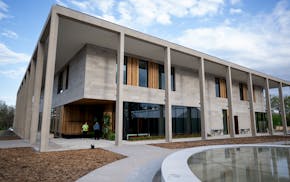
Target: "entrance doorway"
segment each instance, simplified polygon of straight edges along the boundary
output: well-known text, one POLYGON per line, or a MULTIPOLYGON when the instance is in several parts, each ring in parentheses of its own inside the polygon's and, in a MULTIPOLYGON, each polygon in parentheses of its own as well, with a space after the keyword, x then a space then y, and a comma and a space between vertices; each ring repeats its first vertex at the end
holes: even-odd
POLYGON ((239 127, 238 120, 238 116, 234 116, 235 129, 235 133, 238 134, 239 134, 239 127))
POLYGON ((224 135, 228 134, 228 121, 227 110, 222 110, 223 116, 223 131, 224 135))

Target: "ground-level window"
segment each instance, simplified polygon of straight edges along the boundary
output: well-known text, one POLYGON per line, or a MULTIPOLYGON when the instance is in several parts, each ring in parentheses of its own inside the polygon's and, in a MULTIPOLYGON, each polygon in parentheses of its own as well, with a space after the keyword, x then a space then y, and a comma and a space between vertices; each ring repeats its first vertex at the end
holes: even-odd
POLYGON ((172 106, 172 130, 173 136, 178 137, 179 135, 184 136, 188 135, 189 137, 192 136, 200 136, 201 132, 200 116, 200 112, 198 108, 192 107, 176 106, 172 106))
POLYGON ((140 103, 124 102, 123 120, 124 126, 124 130, 123 136, 125 140, 129 136, 135 137, 138 136, 160 136, 164 137, 165 129, 164 114, 164 106, 162 105, 154 104, 140 103))
POLYGON ((268 123, 266 115, 266 113, 262 112, 255 112, 256 122, 256 128, 258 133, 264 133, 268 132, 268 123))

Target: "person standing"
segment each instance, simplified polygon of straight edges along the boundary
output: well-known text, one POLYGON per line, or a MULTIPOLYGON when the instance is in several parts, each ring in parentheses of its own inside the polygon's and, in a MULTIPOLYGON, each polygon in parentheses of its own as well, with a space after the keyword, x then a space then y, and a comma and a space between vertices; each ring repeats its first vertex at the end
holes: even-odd
POLYGON ((100 125, 97 120, 93 127, 94 131, 94 135, 96 141, 97 138, 99 141, 100 135, 100 125))
POLYGON ((83 137, 86 137, 88 132, 89 127, 86 121, 85 124, 82 125, 82 131, 83 137))

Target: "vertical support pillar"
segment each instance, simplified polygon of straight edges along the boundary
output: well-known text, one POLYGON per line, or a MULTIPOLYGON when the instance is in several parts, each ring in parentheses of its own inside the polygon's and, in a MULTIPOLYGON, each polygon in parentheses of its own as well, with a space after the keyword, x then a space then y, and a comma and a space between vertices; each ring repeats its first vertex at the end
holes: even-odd
POLYGON ((201 58, 200 62, 200 66, 198 71, 199 75, 199 79, 200 95, 200 110, 201 128, 201 136, 203 140, 207 139, 207 123, 206 116, 207 110, 205 102, 205 73, 204 62, 204 58, 201 58))
POLYGON ((27 96, 26 111, 25 129, 24 138, 26 139, 30 139, 30 130, 31 126, 32 112, 32 101, 34 85, 35 69, 35 63, 34 59, 32 59, 30 65, 30 74, 28 82, 28 92, 27 96))
POLYGON ((273 135, 273 120, 272 116, 271 103, 269 91, 269 80, 267 77, 265 80, 265 85, 266 85, 265 89, 266 97, 266 104, 267 112, 268 124, 269 134, 272 135, 273 135))
POLYGON ((117 52, 117 84, 116 103, 116 126, 116 130, 115 128, 116 134, 115 141, 115 145, 119 146, 122 144, 123 136, 123 75, 124 55, 124 39, 125 37, 124 32, 120 32, 118 49, 117 52))
POLYGON ((41 91, 42 83, 43 72, 44 52, 44 48, 43 44, 39 42, 38 45, 37 49, 37 53, 36 68, 35 73, 33 97, 32 112, 31 126, 30 131, 30 144, 34 144, 36 143, 36 139, 38 127, 39 115, 39 108, 41 91))
POLYGON ((57 14, 52 10, 50 22, 50 25, 49 40, 47 57, 46 68, 45 82, 44 89, 43 110, 41 132, 40 151, 46 151, 48 146, 49 138, 49 134, 51 119, 51 106, 52 102, 53 84, 54 80, 55 64, 56 55, 58 30, 59 18, 57 14))
POLYGON ((228 66, 226 72, 226 79, 227 91, 228 105, 229 121, 228 120, 229 124, 229 129, 230 137, 235 137, 234 119, 233 113, 232 94, 232 81, 231 72, 231 68, 232 67, 228 66))
POLYGON ((253 92, 252 75, 253 74, 249 73, 248 78, 247 86, 248 86, 249 103, 250 108, 250 112, 251 126, 252 135, 253 137, 256 136, 256 129, 255 114, 254 107, 253 92))
POLYGON ((29 72, 27 69, 24 83, 23 95, 22 98, 23 96, 23 101, 21 102, 22 104, 22 108, 21 125, 21 138, 24 138, 25 140, 25 130, 26 120, 27 112, 26 114, 27 105, 28 89, 29 76, 29 72))
POLYGON ((172 142, 172 114, 171 95, 171 51, 169 47, 166 47, 165 50, 165 61, 164 59, 165 65, 165 104, 165 132, 166 142, 172 142))
POLYGON ((281 115, 283 127, 283 131, 284 135, 287 135, 287 122, 286 117, 285 106, 284 101, 283 90, 283 86, 281 81, 279 84, 279 91, 280 107, 281 115))

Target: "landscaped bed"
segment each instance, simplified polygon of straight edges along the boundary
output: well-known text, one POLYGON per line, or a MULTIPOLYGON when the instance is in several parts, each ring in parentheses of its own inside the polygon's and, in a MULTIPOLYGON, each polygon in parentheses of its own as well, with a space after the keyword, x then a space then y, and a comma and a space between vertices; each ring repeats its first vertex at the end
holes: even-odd
POLYGON ((35 151, 31 148, 14 148, 10 149, 0 149, 0 181, 74 181, 95 169, 103 166, 109 163, 125 158, 124 156, 111 152, 101 149, 95 149, 77 150, 71 151, 49 152, 40 153, 35 151))
POLYGON ((200 146, 213 145, 235 144, 243 144, 262 143, 271 142, 286 141, 290 141, 290 136, 260 136, 258 137, 246 137, 238 138, 218 139, 204 140, 185 142, 180 142, 166 143, 156 144, 152 144, 153 146, 157 146, 165 148, 173 149, 182 148, 187 148, 200 146))

